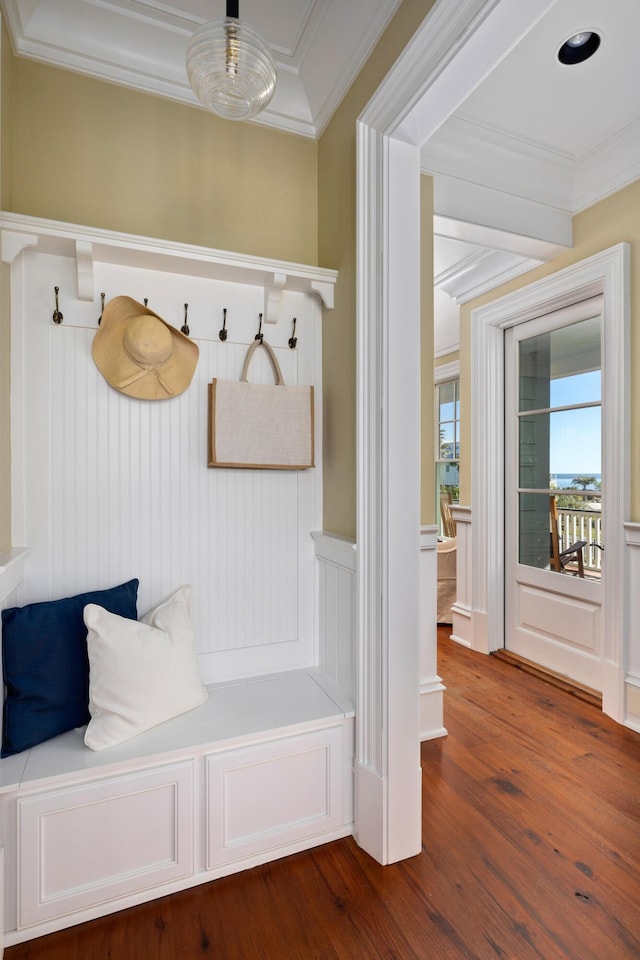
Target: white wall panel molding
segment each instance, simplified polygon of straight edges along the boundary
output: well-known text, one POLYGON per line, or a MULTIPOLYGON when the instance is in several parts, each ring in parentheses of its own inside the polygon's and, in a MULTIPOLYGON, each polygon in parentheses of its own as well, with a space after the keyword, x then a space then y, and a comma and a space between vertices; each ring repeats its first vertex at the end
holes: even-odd
POLYGON ((420 706, 419 720, 421 741, 444 736, 447 732, 443 724, 443 696, 446 689, 437 673, 437 653, 435 591, 434 586, 437 574, 437 542, 438 528, 435 524, 420 527, 420 684, 419 688, 420 706))

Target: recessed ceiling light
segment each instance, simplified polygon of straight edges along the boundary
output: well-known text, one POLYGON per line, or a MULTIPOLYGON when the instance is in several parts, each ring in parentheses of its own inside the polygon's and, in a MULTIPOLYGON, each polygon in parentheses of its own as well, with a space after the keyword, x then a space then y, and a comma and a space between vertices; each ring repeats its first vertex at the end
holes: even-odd
POLYGON ((594 31, 585 30, 578 32, 567 39, 560 48, 557 55, 560 62, 565 65, 574 65, 582 62, 590 58, 599 48, 601 41, 600 35, 594 31))

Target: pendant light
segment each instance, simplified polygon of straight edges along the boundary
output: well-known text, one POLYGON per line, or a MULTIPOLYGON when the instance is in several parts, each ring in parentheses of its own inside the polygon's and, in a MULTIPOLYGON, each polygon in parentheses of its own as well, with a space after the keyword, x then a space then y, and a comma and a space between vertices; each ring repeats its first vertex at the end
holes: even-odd
POLYGON ((276 68, 270 49, 261 37, 246 23, 239 20, 239 0, 227 0, 225 19, 203 23, 194 33, 188 45, 186 63, 188 78, 194 93, 207 109, 226 119, 247 120, 262 111, 271 101, 276 85, 276 68))

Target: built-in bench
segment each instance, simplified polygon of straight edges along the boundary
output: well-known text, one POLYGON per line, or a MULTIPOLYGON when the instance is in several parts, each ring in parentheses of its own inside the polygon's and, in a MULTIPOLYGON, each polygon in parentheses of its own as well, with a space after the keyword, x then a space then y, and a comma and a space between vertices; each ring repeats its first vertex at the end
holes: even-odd
POLYGON ((314 669, 212 685, 205 704, 118 746, 94 753, 84 746, 82 729, 72 731, 0 762, 0 792, 5 894, 5 944, 13 944, 203 882, 346 835, 352 832, 353 708, 329 677, 314 669))

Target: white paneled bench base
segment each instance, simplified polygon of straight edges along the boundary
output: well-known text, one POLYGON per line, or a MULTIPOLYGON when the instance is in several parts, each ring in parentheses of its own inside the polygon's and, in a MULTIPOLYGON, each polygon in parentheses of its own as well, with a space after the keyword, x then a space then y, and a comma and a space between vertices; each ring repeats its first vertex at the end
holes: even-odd
POLYGON ((74 730, 0 762, 0 795, 4 855, 5 945, 14 944, 204 882, 352 833, 353 710, 330 678, 313 669, 211 685, 204 705, 114 748, 95 753, 84 746, 82 729, 74 730))

